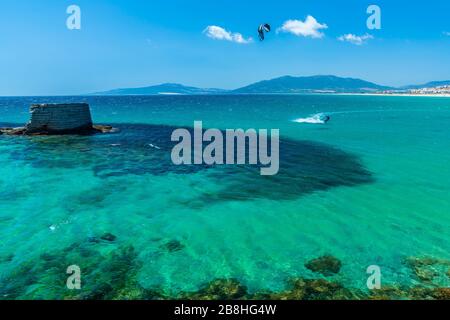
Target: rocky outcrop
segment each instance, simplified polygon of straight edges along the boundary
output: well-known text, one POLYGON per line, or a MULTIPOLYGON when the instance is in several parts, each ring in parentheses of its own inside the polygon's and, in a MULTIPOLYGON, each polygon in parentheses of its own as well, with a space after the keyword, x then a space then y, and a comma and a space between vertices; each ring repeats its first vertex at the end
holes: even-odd
POLYGON ((98 125, 93 125, 90 109, 88 103, 70 103, 66 104, 33 104, 30 108, 30 121, 25 127, 17 128, 0 128, 0 133, 11 135, 50 135, 73 134, 87 135, 99 133, 107 133, 115 130, 110 126, 98 125))
POLYGON ((1 134, 10 135, 23 135, 26 133, 26 129, 25 127, 13 128, 5 127, 7 128, 0 128, 0 136, 1 134))

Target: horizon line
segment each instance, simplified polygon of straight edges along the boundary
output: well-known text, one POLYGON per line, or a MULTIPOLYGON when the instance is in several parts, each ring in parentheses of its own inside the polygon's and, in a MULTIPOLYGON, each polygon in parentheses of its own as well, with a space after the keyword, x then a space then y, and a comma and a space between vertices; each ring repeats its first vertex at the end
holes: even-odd
MULTIPOLYGON (((0 95, 0 97, 68 97, 83 96, 87 97, 94 96, 138 96, 183 95, 224 95, 233 93, 237 95, 246 93, 234 93, 232 92, 261 82, 275 80, 288 77, 295 78, 333 77, 337 78, 346 79, 359 80, 372 83, 378 86, 387 87, 397 90, 407 90, 407 87, 426 85, 435 82, 450 82, 450 79, 436 80, 432 80, 424 83, 416 84, 411 84, 399 86, 384 85, 373 81, 351 76, 342 76, 330 74, 317 74, 308 76, 296 75, 284 75, 256 81, 249 84, 232 89, 226 89, 215 87, 199 87, 176 82, 163 82, 150 85, 133 87, 123 87, 90 93, 70 94, 39 94, 35 95, 31 94, 19 95, 0 95), (142 89, 155 87, 164 85, 176 85, 190 88, 208 90, 218 90, 223 91, 223 93, 217 92, 206 94, 205 93, 201 94, 166 93, 152 94, 106 94, 109 92, 119 90, 125 90, 142 89)), ((273 93, 267 92, 265 93, 247 93, 249 94, 308 94, 308 92, 302 93, 273 93)), ((333 94, 331 92, 324 94, 333 94)), ((302 90, 308 90, 307 88, 302 90)))

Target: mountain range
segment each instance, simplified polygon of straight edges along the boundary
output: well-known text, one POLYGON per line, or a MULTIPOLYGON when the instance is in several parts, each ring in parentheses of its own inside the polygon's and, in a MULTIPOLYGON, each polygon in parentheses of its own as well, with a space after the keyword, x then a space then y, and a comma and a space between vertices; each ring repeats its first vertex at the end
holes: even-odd
POLYGON ((104 92, 97 93, 94 95, 162 95, 166 94, 170 95, 177 94, 192 94, 190 95, 199 94, 216 94, 227 93, 227 90, 208 88, 201 88, 186 86, 180 84, 172 83, 163 84, 152 86, 137 88, 129 88, 117 89, 104 92))
POLYGON ((380 85, 364 80, 352 78, 345 78, 329 75, 322 75, 318 76, 300 77, 285 76, 269 80, 262 81, 240 88, 233 90, 227 90, 212 88, 201 88, 186 86, 180 84, 170 83, 138 88, 125 88, 96 93, 93 95, 162 95, 166 94, 171 95, 197 95, 220 94, 279 94, 302 93, 370 93, 386 91, 406 91, 412 89, 436 87, 437 86, 450 85, 450 81, 436 81, 421 85, 413 85, 401 87, 393 87, 380 85))
POLYGON ((437 81, 429 82, 425 84, 419 85, 412 85, 404 87, 401 88, 403 89, 413 89, 430 88, 442 86, 449 86, 450 84, 450 80, 446 81, 437 81))

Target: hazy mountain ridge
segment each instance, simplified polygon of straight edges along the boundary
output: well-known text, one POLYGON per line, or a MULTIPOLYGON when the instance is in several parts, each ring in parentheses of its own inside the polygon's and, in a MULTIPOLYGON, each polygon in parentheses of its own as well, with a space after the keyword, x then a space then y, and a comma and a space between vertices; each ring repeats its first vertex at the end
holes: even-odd
POLYGON ((373 92, 394 89, 391 87, 383 86, 370 82, 359 79, 351 78, 343 78, 335 76, 322 76, 300 77, 285 76, 269 80, 261 81, 233 91, 235 93, 287 93, 322 92, 373 92))
POLYGON ((411 85, 403 87, 401 88, 404 89, 413 89, 430 88, 442 86, 449 86, 450 84, 450 80, 445 80, 447 81, 435 81, 429 82, 425 84, 419 85, 411 85))
POLYGON ((192 95, 194 94, 198 95, 205 94, 219 94, 227 92, 226 90, 211 88, 201 88, 186 86, 180 84, 170 83, 163 84, 152 86, 136 88, 125 88, 112 90, 103 92, 95 93, 95 95, 147 95, 182 94, 192 95))
POLYGON ((318 76, 297 77, 291 76, 285 76, 263 81, 257 82, 244 87, 233 90, 228 90, 213 88, 201 88, 172 83, 168 83, 152 86, 137 88, 125 88, 96 93, 93 95, 162 95, 166 94, 179 95, 199 95, 222 94, 259 94, 320 93, 373 93, 387 91, 405 91, 413 89, 437 87, 437 86, 450 85, 450 81, 435 81, 422 85, 413 85, 401 87, 393 87, 380 85, 375 83, 355 78, 346 78, 330 75, 320 75, 318 76))

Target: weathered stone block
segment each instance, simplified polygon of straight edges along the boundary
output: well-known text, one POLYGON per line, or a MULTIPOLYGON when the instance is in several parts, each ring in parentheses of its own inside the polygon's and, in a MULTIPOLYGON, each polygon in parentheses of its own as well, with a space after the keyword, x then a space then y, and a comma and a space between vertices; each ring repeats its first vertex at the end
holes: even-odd
POLYGON ((55 133, 62 132, 62 133, 71 131, 74 132, 86 130, 91 130, 93 126, 89 105, 85 103, 72 103, 68 104, 35 104, 31 106, 30 111, 31 117, 30 121, 26 126, 27 133, 31 134, 34 133, 55 133))
POLYGON ((86 103, 68 103, 64 104, 37 104, 31 105, 30 110, 31 118, 29 122, 25 127, 15 128, 0 128, 0 134, 15 135, 53 135, 72 134, 89 135, 99 133, 109 133, 118 131, 108 125, 93 125, 89 105, 86 103))

